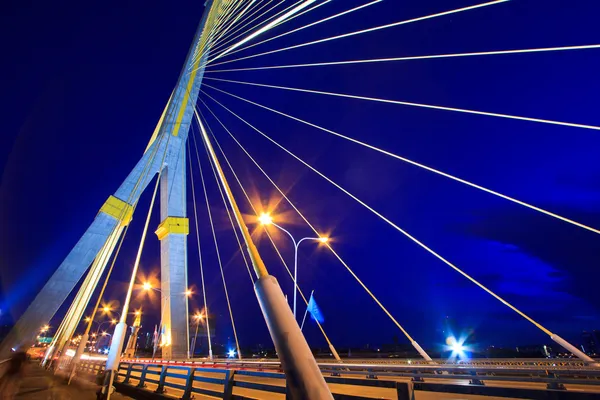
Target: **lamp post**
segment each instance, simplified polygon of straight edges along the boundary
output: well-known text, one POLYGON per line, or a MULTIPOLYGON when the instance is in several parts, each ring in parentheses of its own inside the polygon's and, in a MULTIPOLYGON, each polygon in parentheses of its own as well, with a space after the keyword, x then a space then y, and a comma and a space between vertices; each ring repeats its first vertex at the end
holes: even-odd
POLYGON ((308 240, 312 240, 317 241, 321 243, 327 243, 329 239, 328 237, 304 237, 297 242, 291 233, 279 225, 275 223, 271 217, 267 214, 263 213, 259 218, 259 222, 264 226, 272 225, 276 227, 280 230, 287 234, 291 239, 294 245, 294 276, 293 311, 294 318, 296 319, 297 290, 297 282, 298 252, 299 246, 303 241, 308 240))
MULTIPOLYGON (((101 336, 110 336, 110 339, 107 346, 110 348, 111 344, 112 344, 112 340, 113 336, 109 333, 105 331, 103 331, 101 336)), ((99 339, 98 337, 97 342, 98 344, 99 339)))
MULTIPOLYGON (((164 312, 163 300, 175 296, 173 295, 165 295, 160 289, 153 287, 150 282, 144 282, 142 285, 143 290, 147 292, 153 290, 161 294, 161 316, 159 324, 159 337, 162 336, 163 310, 164 312)), ((191 297, 193 293, 192 289, 188 289, 182 294, 187 297, 191 297)), ((154 359, 157 348, 158 337, 155 341, 153 348, 153 354, 152 359, 154 359)), ((189 359, 189 353, 188 356, 189 359)))
MULTIPOLYGON (((99 324, 97 329, 94 335, 95 335, 96 338, 98 338, 101 328, 101 327, 107 323, 109 323, 115 325, 116 325, 118 321, 115 319, 111 319, 113 320, 105 321, 99 324)), ((103 331, 103 336, 105 336, 104 333, 107 333, 103 331)))
POLYGON ((196 327, 195 334, 193 338, 191 349, 191 358, 195 357, 194 356, 195 348, 198 332, 198 330, 200 322, 204 320, 204 315, 200 313, 198 313, 193 317, 196 322, 196 327))

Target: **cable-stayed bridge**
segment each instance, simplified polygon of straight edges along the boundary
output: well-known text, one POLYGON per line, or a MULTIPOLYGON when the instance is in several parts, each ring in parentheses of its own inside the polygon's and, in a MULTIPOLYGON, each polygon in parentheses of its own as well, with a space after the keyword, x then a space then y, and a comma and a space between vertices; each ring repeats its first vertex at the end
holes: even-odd
MULTIPOLYGON (((105 371, 104 392, 121 378, 127 383, 134 375, 142 386, 148 369, 158 377, 157 390, 167 385, 168 369, 152 360, 132 363, 141 316, 130 305, 137 290, 160 291, 160 323, 155 335, 153 357, 173 362, 172 368, 187 368, 185 373, 170 377, 194 383, 192 369, 200 371, 205 365, 184 364, 194 357, 197 336, 190 333, 202 323, 207 333, 207 362, 216 363, 211 341, 211 322, 203 250, 214 246, 228 313, 224 318, 232 327, 234 347, 232 354, 242 364, 211 365, 229 377, 228 370, 271 370, 285 379, 284 389, 294 398, 331 398, 328 373, 348 379, 355 373, 374 379, 377 374, 421 379, 421 372, 407 371, 407 367, 372 367, 343 360, 318 317, 312 293, 297 284, 299 247, 309 241, 327 252, 347 271, 353 283, 362 290, 377 311, 383 313, 423 360, 415 363, 432 374, 455 374, 454 368, 433 359, 398 315, 391 311, 367 281, 336 248, 335 240, 298 205, 278 180, 236 133, 240 126, 248 130, 350 200, 369 217, 377 219, 428 255, 538 330, 580 361, 562 372, 580 385, 579 374, 596 379, 596 361, 534 316, 524 311, 528 306, 512 301, 411 230, 387 215, 377 202, 356 193, 340 180, 318 167, 306 151, 296 151, 272 132, 282 118, 291 121, 301 129, 325 134, 386 159, 392 160, 519 207, 593 235, 600 231, 589 224, 529 201, 379 146, 376 140, 371 141, 309 119, 304 109, 324 98, 341 99, 389 110, 393 107, 508 121, 529 126, 547 126, 555 129, 593 131, 600 129, 597 125, 546 117, 408 100, 399 95, 380 96, 355 93, 352 86, 343 92, 271 82, 266 78, 351 65, 376 66, 429 60, 460 59, 476 61, 481 58, 595 52, 600 45, 591 43, 417 55, 319 61, 318 57, 281 64, 260 63, 264 56, 314 49, 321 45, 356 40, 363 46, 372 34, 399 35, 397 29, 434 20, 474 14, 476 18, 486 18, 493 9, 513 7, 514 1, 500 0, 450 7, 427 14, 365 27, 360 15, 383 5, 383 0, 344 3, 327 0, 276 1, 260 0, 209 0, 176 84, 140 160, 99 210, 97 216, 1 345, 4 356, 13 348, 30 345, 50 318, 55 315, 71 293, 76 293, 46 352, 43 363, 61 367, 72 377, 89 366, 88 344, 99 333, 92 330, 106 290, 134 215, 144 223, 128 285, 110 340, 110 351, 105 360, 96 360, 96 368, 105 371), (245 365, 227 283, 228 279, 250 279, 280 362, 245 365), (266 208, 237 168, 233 157, 246 156, 254 174, 269 184, 269 189, 313 233, 297 240, 275 209, 266 208), (218 233, 215 208, 224 208, 245 271, 232 278, 218 233), (140 281, 140 264, 145 245, 154 232, 160 241, 160 288, 140 281), (308 314, 313 316, 335 364, 317 363, 301 328, 308 314), (199 267, 203 310, 190 325, 188 270, 199 267), (245 96, 248 90, 268 90, 277 100, 292 95, 303 96, 297 113, 291 113, 288 107, 262 103, 245 96), (275 279, 261 254, 263 248, 255 242, 263 235, 288 273, 275 279), (322 25, 340 23, 340 34, 302 41, 303 34, 315 32, 322 25), (273 126, 267 127, 251 119, 251 114, 239 112, 236 107, 270 115, 273 126), (284 238, 293 241, 294 262, 287 261, 278 247, 284 238), (278 281, 289 278, 295 283, 287 300, 278 281), (293 35, 299 39, 297 44, 277 47, 278 40, 293 35), (155 206, 160 209, 160 225, 149 226, 155 206), (218 205, 213 203, 209 194, 213 178, 217 188, 218 205), (208 226, 212 236, 200 242, 201 226, 208 226), (152 193, 149 205, 139 201, 145 191, 152 193), (226 139, 237 147, 235 154, 221 143, 226 139), (197 254, 188 252, 188 240, 194 240, 197 254), (264 80, 254 79, 251 74, 263 71, 264 80), (82 320, 86 330, 79 336, 82 320), (127 336, 129 322, 134 333, 127 336)), ((508 381, 535 381, 532 375, 555 368, 545 363, 541 368, 511 367, 508 381)), ((490 379, 499 372, 472 365, 465 373, 473 375, 472 384, 481 385, 480 372, 490 379)), ((536 382, 555 390, 564 384, 547 375, 536 382)), ((447 343, 458 350, 463 343, 447 343)))

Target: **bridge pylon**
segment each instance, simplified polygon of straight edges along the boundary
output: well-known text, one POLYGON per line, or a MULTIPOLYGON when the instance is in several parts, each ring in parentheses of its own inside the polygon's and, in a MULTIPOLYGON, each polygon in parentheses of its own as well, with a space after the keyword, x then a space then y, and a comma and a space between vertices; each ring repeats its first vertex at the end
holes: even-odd
MULTIPOLYGON (((116 244, 124 229, 130 222, 139 197, 158 172, 162 170, 160 198, 161 204, 161 223, 156 232, 161 242, 161 288, 164 298, 161 304, 166 336, 170 341, 165 356, 176 358, 187 358, 189 343, 187 300, 184 294, 187 289, 187 221, 185 207, 186 142, 204 71, 200 66, 207 61, 203 56, 194 61, 194 51, 199 44, 207 14, 206 12, 184 66, 174 89, 143 155, 116 192, 107 199, 88 228, 12 329, 0 346, 0 356, 5 358, 14 349, 34 343, 40 328, 51 319, 91 266, 94 273, 89 272, 83 283, 76 299, 64 321, 59 340, 63 342, 69 339, 82 317, 93 291, 97 286, 116 244), (195 69, 191 74, 189 66, 195 69)), ((212 0, 208 0, 207 11, 211 8, 212 0)))

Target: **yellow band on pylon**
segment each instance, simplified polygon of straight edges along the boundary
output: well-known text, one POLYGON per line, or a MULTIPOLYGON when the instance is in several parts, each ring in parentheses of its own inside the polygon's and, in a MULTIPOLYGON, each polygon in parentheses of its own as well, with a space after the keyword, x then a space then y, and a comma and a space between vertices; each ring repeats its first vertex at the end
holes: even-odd
POLYGON ((159 240, 161 240, 171 233, 176 234, 189 234, 189 219, 184 217, 168 217, 160 224, 155 232, 159 240))
POLYGON ((111 216, 120 221, 122 226, 127 226, 132 219, 133 211, 133 207, 129 204, 122 200, 116 197, 111 195, 104 204, 99 211, 111 216))

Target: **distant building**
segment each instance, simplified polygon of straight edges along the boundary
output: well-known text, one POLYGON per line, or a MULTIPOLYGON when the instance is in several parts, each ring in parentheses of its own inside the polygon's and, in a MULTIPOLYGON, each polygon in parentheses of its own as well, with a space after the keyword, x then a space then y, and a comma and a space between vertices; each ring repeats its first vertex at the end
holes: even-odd
POLYGON ((589 332, 585 331, 581 334, 582 342, 582 347, 584 352, 591 355, 596 354, 600 354, 600 330, 593 330, 589 332))

